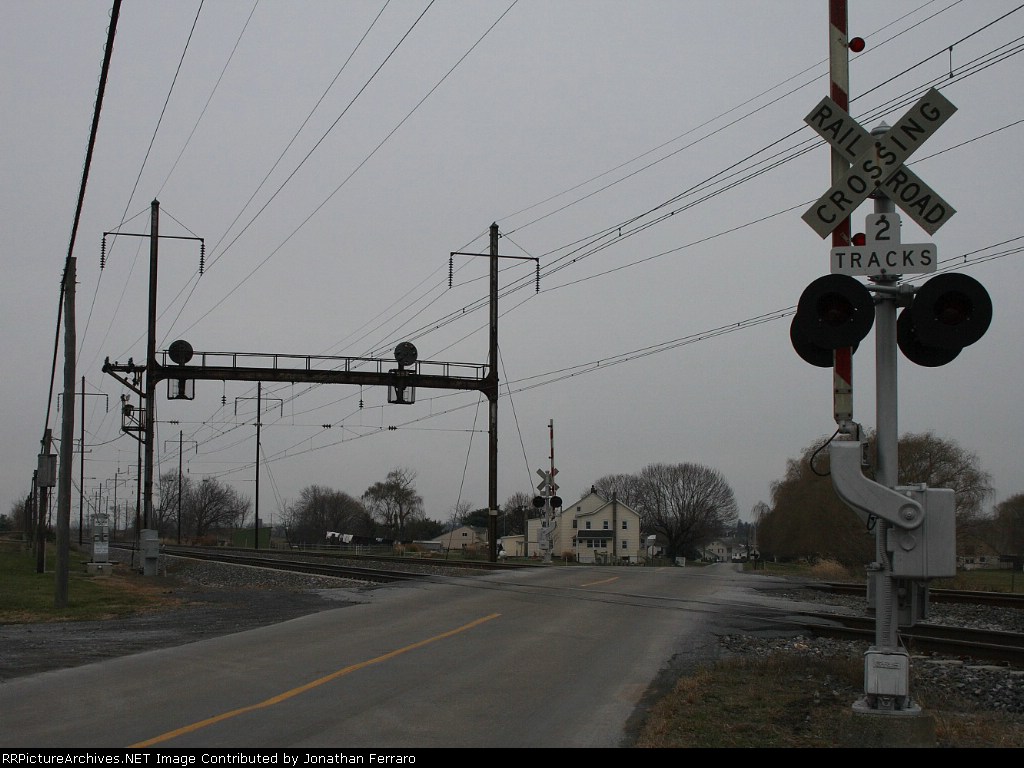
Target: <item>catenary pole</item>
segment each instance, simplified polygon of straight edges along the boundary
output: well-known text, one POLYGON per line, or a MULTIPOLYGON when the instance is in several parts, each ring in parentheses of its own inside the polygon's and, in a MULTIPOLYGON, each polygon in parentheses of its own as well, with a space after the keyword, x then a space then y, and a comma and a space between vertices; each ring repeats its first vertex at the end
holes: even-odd
POLYGON ((143 498, 143 526, 148 529, 151 523, 153 514, 153 482, 155 415, 155 395, 157 379, 155 375, 156 365, 156 313, 159 230, 159 201, 153 200, 151 204, 149 290, 145 396, 144 448, 145 452, 143 498))
POLYGON ((497 430, 498 416, 498 246, 499 232, 497 223, 492 223, 490 230, 490 313, 489 356, 490 368, 488 375, 487 395, 489 402, 488 477, 488 540, 489 562, 497 562, 497 513, 498 509, 497 488, 498 440, 497 430))
POLYGON ((254 548, 259 550, 259 535, 260 529, 259 506, 260 455, 261 421, 262 382, 258 382, 256 418, 256 445, 255 468, 255 500, 254 504, 255 518, 255 529, 254 548))

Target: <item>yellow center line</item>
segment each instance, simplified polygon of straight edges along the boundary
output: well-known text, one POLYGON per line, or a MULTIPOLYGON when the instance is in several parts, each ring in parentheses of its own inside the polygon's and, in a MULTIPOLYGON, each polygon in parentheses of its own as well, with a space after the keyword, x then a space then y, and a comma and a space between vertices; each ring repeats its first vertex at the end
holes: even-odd
POLYGON ((401 655, 474 628, 498 617, 502 614, 494 613, 454 629, 417 642, 365 661, 354 664, 255 704, 235 709, 182 727, 147 740, 130 745, 131 748, 142 748, 152 746, 249 712, 273 706, 337 679, 369 666, 389 660, 401 655))
POLYGON ((587 583, 580 586, 586 587, 606 584, 612 582, 619 580, 620 577, 616 576, 599 581, 587 583))

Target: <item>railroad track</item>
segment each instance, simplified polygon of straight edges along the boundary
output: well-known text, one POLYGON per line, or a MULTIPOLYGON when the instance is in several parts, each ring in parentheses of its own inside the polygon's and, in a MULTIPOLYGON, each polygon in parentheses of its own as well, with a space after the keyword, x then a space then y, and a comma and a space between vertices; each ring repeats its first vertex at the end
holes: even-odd
MULTIPOLYGON (((997 607, 1014 608, 1024 609, 1024 594, 944 589, 937 589, 931 588, 928 593, 930 602, 965 603, 997 607)), ((867 591, 866 585, 843 582, 823 582, 809 586, 811 588, 832 593, 866 597, 867 591)))
MULTIPOLYGON (((899 628, 900 643, 912 653, 977 659, 1024 668, 1024 635, 1017 633, 974 629, 921 623, 910 627, 899 628)), ((870 617, 839 615, 832 613, 806 612, 799 614, 807 630, 818 636, 852 640, 863 640, 871 644, 875 638, 875 619, 870 617)))
MULTIPOLYGON (((512 569, 517 565, 476 561, 450 561, 432 558, 372 556, 368 555, 341 557, 336 553, 262 553, 252 550, 166 546, 162 550, 164 555, 359 580, 370 583, 390 583, 435 578, 439 567, 479 570, 512 569), (356 565, 359 560, 376 562, 374 567, 356 565), (381 567, 392 563, 394 568, 381 567)), ((1024 634, 963 628, 922 623, 899 629, 900 642, 912 653, 977 659, 1024 668, 1024 634)), ((873 642, 875 635, 875 621, 873 617, 821 612, 799 612, 796 616, 808 633, 824 637, 873 642)), ((961 591, 933 590, 930 594, 934 599, 937 592, 948 600, 986 604, 1024 606, 1021 601, 993 601, 995 597, 1012 598, 1016 596, 996 593, 973 593, 961 591)), ((823 583, 812 588, 844 594, 864 595, 865 587, 846 583, 823 583)))
POLYGON ((448 565, 443 561, 436 561, 414 558, 394 558, 362 557, 363 562, 373 560, 373 567, 356 565, 349 558, 338 558, 328 554, 322 555, 262 552, 241 549, 164 546, 161 550, 162 555, 237 565, 356 580, 371 583, 390 583, 422 579, 436 575, 436 567, 448 565), (388 568, 382 565, 390 562, 401 563, 404 567, 388 568), (435 573, 429 572, 425 566, 433 566, 435 573))
POLYGON ((375 563, 390 563, 407 567, 419 565, 439 567, 452 567, 470 570, 508 570, 541 567, 533 563, 511 563, 503 561, 495 563, 483 560, 471 560, 456 558, 387 555, 370 552, 363 554, 332 550, 257 550, 245 548, 217 547, 191 547, 179 545, 162 545, 161 550, 164 554, 188 557, 202 557, 208 559, 218 559, 222 557, 261 557, 267 560, 273 559, 311 561, 317 560, 351 564, 360 562, 371 561, 375 563))

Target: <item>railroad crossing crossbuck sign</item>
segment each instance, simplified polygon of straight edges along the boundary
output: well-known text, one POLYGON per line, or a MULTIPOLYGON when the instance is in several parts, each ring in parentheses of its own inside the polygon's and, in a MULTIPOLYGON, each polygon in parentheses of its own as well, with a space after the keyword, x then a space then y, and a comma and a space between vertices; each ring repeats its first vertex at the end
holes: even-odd
POLYGON ((827 95, 804 120, 837 151, 846 156, 852 162, 850 168, 801 218, 823 238, 827 236, 876 190, 881 191, 898 205, 928 233, 933 234, 956 213, 955 209, 905 166, 904 162, 956 111, 956 107, 932 87, 890 130, 873 136, 827 95))
POLYGON ((541 469, 537 469, 537 475, 541 477, 541 481, 537 486, 537 490, 543 493, 548 493, 548 495, 554 495, 557 491, 559 487, 553 480, 553 476, 557 474, 558 470, 554 468, 549 473, 541 469))

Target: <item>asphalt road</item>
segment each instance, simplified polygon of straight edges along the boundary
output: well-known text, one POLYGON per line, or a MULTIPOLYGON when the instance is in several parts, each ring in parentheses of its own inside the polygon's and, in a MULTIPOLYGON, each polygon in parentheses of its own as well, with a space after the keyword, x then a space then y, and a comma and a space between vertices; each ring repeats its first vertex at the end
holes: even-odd
POLYGON ((311 748, 383 749, 453 747, 628 747, 629 731, 665 679, 717 654, 716 633, 760 599, 755 587, 765 588, 766 576, 748 576, 725 564, 706 568, 550 568, 391 586, 357 594, 335 589, 341 607, 242 632, 9 680, 0 686, 0 747, 311 748))

